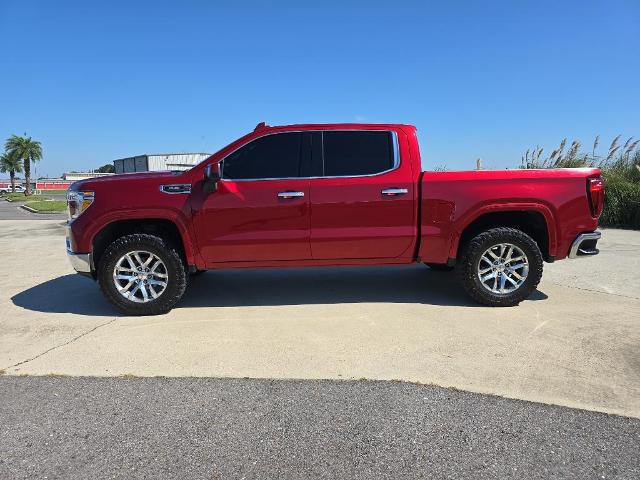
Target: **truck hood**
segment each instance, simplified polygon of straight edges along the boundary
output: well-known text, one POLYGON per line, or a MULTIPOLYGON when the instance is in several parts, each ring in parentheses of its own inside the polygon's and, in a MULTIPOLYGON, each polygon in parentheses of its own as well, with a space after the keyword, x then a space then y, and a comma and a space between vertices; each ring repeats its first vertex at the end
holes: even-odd
POLYGON ((153 172, 143 172, 116 174, 108 176, 104 176, 77 181, 71 184, 69 188, 71 190, 91 189, 95 185, 119 184, 140 181, 147 182, 157 180, 159 182, 166 181, 167 178, 178 177, 182 176, 186 172, 158 171, 153 172))

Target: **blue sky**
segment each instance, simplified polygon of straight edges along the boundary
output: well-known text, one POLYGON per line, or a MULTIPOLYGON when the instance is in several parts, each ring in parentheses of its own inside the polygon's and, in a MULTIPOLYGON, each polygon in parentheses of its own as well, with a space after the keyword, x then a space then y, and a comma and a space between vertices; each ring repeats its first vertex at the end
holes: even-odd
POLYGON ((216 150, 253 128, 259 120, 272 124, 315 122, 400 122, 418 126, 425 168, 446 164, 450 169, 472 169, 478 156, 488 168, 518 166, 522 152, 538 144, 551 150, 565 136, 590 144, 598 133, 606 144, 617 134, 640 136, 640 1, 613 1, 397 2, 381 1, 263 2, 221 1, 60 1, 0 0, 0 139, 26 132, 43 143, 45 157, 36 173, 54 177, 69 169, 91 169, 121 157, 142 153, 216 150))

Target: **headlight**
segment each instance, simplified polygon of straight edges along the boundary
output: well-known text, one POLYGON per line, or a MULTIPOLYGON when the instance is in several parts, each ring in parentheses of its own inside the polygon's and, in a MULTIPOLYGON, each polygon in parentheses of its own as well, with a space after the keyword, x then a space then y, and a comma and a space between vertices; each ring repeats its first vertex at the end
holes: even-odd
POLYGON ((95 196, 93 191, 68 191, 67 196, 68 215, 70 220, 77 218, 81 214, 93 203, 95 196))

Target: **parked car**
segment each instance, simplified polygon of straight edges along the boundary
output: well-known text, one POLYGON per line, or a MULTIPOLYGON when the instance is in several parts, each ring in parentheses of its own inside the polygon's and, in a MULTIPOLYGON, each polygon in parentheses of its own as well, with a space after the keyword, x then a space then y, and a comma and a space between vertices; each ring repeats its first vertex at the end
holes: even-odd
POLYGON ((67 251, 75 270, 97 280, 106 298, 127 313, 136 315, 157 314, 170 310, 182 297, 190 275, 209 269, 310 266, 426 264, 437 270, 456 268, 463 287, 474 300, 489 306, 514 306, 529 296, 539 283, 545 262, 596 255, 599 236, 597 227, 604 201, 604 183, 597 168, 580 169, 423 172, 415 126, 395 124, 329 124, 268 127, 263 124, 186 172, 152 172, 95 178, 73 183, 68 193, 69 214, 67 251))
MULTIPOLYGON (((12 190, 11 185, 7 185, 9 186, 0 187, 0 194, 12 193, 12 190)), ((16 184, 15 187, 15 192, 21 192, 21 193, 25 191, 25 189, 22 185, 16 184)))

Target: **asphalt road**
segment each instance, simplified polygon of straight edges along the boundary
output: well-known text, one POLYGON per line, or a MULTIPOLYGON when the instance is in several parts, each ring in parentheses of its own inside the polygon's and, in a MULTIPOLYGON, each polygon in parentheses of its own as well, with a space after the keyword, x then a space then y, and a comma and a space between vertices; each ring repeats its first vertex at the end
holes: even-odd
POLYGON ((43 195, 45 195, 49 198, 53 200, 66 201, 66 197, 67 199, 66 193, 60 194, 53 194, 43 193, 43 195))
POLYGON ((37 214, 29 212, 20 207, 20 202, 9 202, 4 199, 0 198, 0 220, 55 220, 61 220, 66 218, 66 213, 37 214))
POLYGON ((117 379, 29 377, 4 377, 0 379, 0 478, 14 479, 49 478, 80 479, 94 478, 231 479, 275 478, 288 479, 330 478, 361 479, 447 478, 502 479, 640 479, 640 421, 622 417, 399 382, 298 381, 210 379, 117 379))

